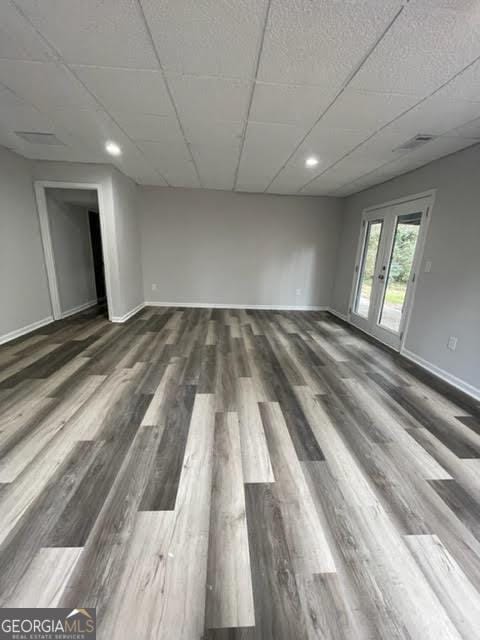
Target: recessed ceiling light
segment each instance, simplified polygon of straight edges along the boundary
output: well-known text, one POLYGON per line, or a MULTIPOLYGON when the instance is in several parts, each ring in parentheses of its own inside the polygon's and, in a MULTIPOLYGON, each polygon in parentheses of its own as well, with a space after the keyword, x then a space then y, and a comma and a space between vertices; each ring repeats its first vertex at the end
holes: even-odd
POLYGON ((308 156, 305 162, 305 166, 308 168, 311 168, 316 166, 319 164, 319 160, 317 157, 313 156, 308 156))
POLYGON ((107 141, 105 145, 106 150, 110 155, 117 156, 121 155, 122 151, 119 145, 112 141, 107 141))

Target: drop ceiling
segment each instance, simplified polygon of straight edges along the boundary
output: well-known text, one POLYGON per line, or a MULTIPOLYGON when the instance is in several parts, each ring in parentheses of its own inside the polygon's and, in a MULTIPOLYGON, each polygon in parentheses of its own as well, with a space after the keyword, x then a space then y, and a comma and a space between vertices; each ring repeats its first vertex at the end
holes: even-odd
POLYGON ((0 143, 27 157, 37 159, 85 162, 110 162, 141 184, 307 195, 347 195, 410 170, 480 141, 480 0, 220 0, 3 0, 0 4, 0 143), (53 133, 62 145, 33 144, 16 135, 15 131, 53 133), (413 151, 395 150, 418 133, 435 135, 433 140, 413 151), (114 140, 123 148, 122 158, 111 158, 104 150, 105 140, 114 140), (318 156, 319 165, 307 170, 304 160, 310 155, 318 156))

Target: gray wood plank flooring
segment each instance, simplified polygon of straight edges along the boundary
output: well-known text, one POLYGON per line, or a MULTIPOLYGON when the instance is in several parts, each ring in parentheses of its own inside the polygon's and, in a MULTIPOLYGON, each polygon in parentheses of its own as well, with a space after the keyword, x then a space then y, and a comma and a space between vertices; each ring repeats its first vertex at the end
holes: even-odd
POLYGON ((206 309, 146 308, 123 325, 110 325, 99 308, 52 324, 0 348, 0 607, 97 607, 98 638, 121 640, 165 640, 476 639, 480 638, 480 406, 325 312, 286 312, 206 309))

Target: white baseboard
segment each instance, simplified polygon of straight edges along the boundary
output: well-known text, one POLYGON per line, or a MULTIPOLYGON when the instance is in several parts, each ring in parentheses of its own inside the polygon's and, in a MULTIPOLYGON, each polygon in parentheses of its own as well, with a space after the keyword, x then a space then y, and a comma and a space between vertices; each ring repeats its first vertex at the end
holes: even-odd
MULTIPOLYGON (((480 401, 480 389, 475 387, 426 360, 406 348, 402 348, 399 353, 406 358, 426 370, 433 375, 461 391, 471 397, 476 401, 480 401)), ((379 342, 383 342, 375 336, 357 326, 350 322, 349 318, 331 308, 328 310, 333 315, 338 317, 357 329, 370 336, 379 342)))
POLYGON ((416 364, 464 393, 470 396, 477 401, 480 401, 480 389, 475 387, 426 360, 414 353, 404 348, 401 352, 403 356, 416 364))
POLYGON ((144 306, 165 307, 194 308, 208 308, 231 309, 273 310, 309 311, 328 311, 328 306, 306 306, 284 305, 257 305, 241 304, 207 303, 173 302, 165 302, 147 301, 144 306))
POLYGON ((41 320, 8 333, 0 337, 0 345, 10 341, 15 339, 53 322, 54 320, 53 316, 49 316, 41 320))
POLYGON ((341 313, 330 307, 326 310, 328 310, 328 312, 342 320, 346 322, 349 322, 348 317, 347 315, 341 313))
POLYGON ((111 317, 111 321, 117 323, 121 323, 125 322, 145 307, 146 303, 141 303, 136 307, 128 312, 123 316, 113 316, 111 317))
POLYGON ((69 317, 94 306, 97 305, 97 299, 93 300, 91 300, 76 307, 70 309, 64 312, 62 312, 61 317, 63 319, 69 317))

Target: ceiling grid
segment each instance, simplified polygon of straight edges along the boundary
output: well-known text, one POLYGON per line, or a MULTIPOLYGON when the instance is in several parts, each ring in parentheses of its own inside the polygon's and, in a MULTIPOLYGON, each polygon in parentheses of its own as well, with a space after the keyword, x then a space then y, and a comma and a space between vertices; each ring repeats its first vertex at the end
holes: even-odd
POLYGON ((78 162, 110 162, 141 184, 304 195, 347 195, 410 170, 480 141, 480 2, 472 0, 346 0, 241 0, 81 0, 7 0, 0 4, 0 143, 29 158, 78 162), (52 133, 62 144, 55 145, 34 144, 14 132, 52 133), (397 149, 418 133, 432 135, 434 140, 413 151, 397 149), (107 140, 114 140, 124 152, 117 158, 109 157, 104 148, 107 140), (304 166, 309 155, 319 159, 316 168, 304 166))

